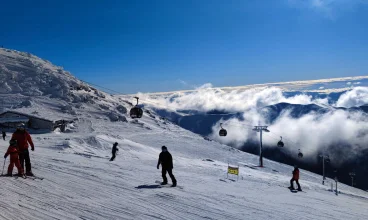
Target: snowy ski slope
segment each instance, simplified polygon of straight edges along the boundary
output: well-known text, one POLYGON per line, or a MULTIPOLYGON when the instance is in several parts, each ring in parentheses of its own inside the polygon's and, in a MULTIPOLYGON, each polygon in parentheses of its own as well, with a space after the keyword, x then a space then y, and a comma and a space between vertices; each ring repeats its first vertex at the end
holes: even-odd
MULTIPOLYGON (((118 98, 98 91, 74 90, 69 94, 60 91, 54 98, 49 90, 37 89, 37 84, 33 84, 33 91, 40 91, 38 96, 27 96, 20 91, 15 92, 12 87, 22 82, 13 80, 7 91, 0 94, 0 99, 8 106, 19 105, 13 100, 31 100, 31 105, 21 105, 15 110, 46 117, 74 118, 76 122, 69 126, 66 133, 55 132, 32 135, 35 145, 35 151, 31 153, 33 172, 45 180, 1 177, 0 199, 0 219, 160 219, 329 219, 368 219, 368 193, 342 184, 338 185, 340 193, 337 197, 330 189, 330 183, 335 181, 328 179, 326 185, 321 184, 321 176, 302 170, 300 182, 304 192, 292 193, 286 188, 291 177, 292 167, 271 161, 264 160, 265 169, 256 167, 259 158, 213 141, 209 141, 161 118, 152 112, 145 112, 143 118, 138 121, 130 119, 124 112, 116 110, 120 104, 129 110, 129 105, 118 98), (160 171, 156 169, 157 159, 162 145, 166 145, 174 157, 174 174, 178 181, 178 188, 159 188, 154 181, 161 180, 160 171), (239 181, 234 177, 226 179, 227 164, 241 167, 239 181), (119 141, 119 154, 114 162, 109 162, 112 144, 119 141), (118 121, 113 115, 126 116, 126 121, 121 117, 118 121)), ((62 74, 48 74, 53 80, 64 79, 63 91, 70 84, 77 85, 82 83, 73 77, 66 77, 62 74)), ((0 140, 0 154, 4 154, 7 148, 7 142, 0 140)), ((41 70, 31 71, 33 80, 45 73, 41 70)), ((9 53, 19 59, 25 56, 11 52, 1 52, 0 55, 9 53)), ((8 70, 0 74, 7 74, 10 68, 8 63, 2 63, 8 70)), ((39 58, 31 57, 36 63, 39 58)))

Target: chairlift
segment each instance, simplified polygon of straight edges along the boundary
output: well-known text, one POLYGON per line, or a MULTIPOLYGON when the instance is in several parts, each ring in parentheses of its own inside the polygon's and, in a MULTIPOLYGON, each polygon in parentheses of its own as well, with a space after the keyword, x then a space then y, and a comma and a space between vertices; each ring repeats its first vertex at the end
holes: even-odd
POLYGON ((226 136, 227 135, 227 131, 223 128, 222 127, 222 123, 220 123, 220 126, 221 128, 219 132, 219 136, 226 136))
POLYGON ((284 147, 284 144, 282 140, 282 136, 280 136, 281 139, 277 144, 278 147, 284 147))
POLYGON ((133 119, 137 118, 141 118, 143 115, 143 111, 139 106, 138 108, 138 103, 139 97, 135 97, 133 98, 137 99, 137 103, 130 111, 130 117, 133 119))
POLYGON ((303 157, 303 153, 299 150, 301 149, 299 149, 298 157, 301 158, 303 157))

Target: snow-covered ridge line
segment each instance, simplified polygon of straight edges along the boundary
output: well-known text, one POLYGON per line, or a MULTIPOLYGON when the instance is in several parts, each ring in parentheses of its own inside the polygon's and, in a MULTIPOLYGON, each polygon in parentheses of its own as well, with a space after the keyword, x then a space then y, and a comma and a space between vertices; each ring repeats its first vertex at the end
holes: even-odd
POLYGON ((48 95, 53 98, 59 98, 71 102, 79 102, 83 100, 90 100, 102 98, 106 98, 107 94, 96 89, 73 76, 70 72, 66 71, 61 67, 53 65, 48 61, 28 53, 0 48, 0 94, 19 94, 30 97, 41 96, 46 96, 48 95))

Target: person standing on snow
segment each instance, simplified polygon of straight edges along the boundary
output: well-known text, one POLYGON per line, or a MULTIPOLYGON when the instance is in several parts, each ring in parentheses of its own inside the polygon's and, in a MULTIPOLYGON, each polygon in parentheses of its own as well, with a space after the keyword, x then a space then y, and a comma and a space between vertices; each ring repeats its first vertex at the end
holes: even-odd
POLYGON ((111 161, 113 161, 114 160, 116 156, 116 152, 120 150, 117 148, 118 144, 116 141, 113 145, 112 150, 112 156, 110 160, 111 161))
POLYGON ((5 131, 2 131, 2 136, 4 141, 5 141, 6 133, 5 131))
POLYGON ((163 181, 161 184, 161 185, 165 185, 167 184, 167 180, 166 173, 168 172, 173 184, 172 187, 175 187, 177 183, 177 182, 172 172, 173 168, 173 163, 171 154, 168 151, 166 147, 167 146, 162 146, 162 151, 159 156, 157 167, 158 170, 159 168, 160 163, 162 167, 162 175, 163 181))
POLYGON ((17 144, 19 152, 19 158, 21 166, 24 170, 24 161, 25 163, 26 171, 26 175, 29 176, 33 176, 33 174, 31 170, 31 165, 29 152, 28 147, 29 149, 28 142, 31 146, 31 150, 34 151, 34 145, 32 141, 32 139, 30 135, 25 129, 25 124, 22 123, 22 124, 18 126, 16 131, 13 134, 11 139, 17 140, 17 144))
POLYGON ((10 145, 7 151, 4 156, 4 158, 8 158, 6 157, 10 155, 10 163, 8 167, 8 171, 6 176, 12 176, 12 173, 14 165, 17 167, 18 171, 18 176, 24 176, 24 171, 20 164, 19 159, 19 153, 17 147, 17 141, 12 139, 9 142, 10 145))
POLYGON ((297 166, 295 164, 294 168, 293 173, 292 171, 293 176, 291 180, 290 181, 290 188, 291 190, 295 190, 293 183, 295 181, 297 184, 298 185, 298 189, 296 190, 301 191, 303 190, 301 188, 298 179, 299 181, 299 170, 297 166))

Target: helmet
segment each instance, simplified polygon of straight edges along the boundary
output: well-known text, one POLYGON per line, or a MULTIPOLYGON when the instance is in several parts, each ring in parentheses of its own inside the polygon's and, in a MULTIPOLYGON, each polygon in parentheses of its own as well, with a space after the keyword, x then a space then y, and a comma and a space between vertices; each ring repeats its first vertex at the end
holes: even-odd
POLYGON ((21 123, 17 125, 17 129, 23 128, 24 130, 26 126, 24 123, 21 123))
POLYGON ((118 144, 118 142, 116 142, 113 144, 117 146, 118 144))
POLYGON ((10 145, 12 146, 16 146, 17 144, 17 140, 13 139, 12 138, 9 142, 10 145))
POLYGON ((162 150, 167 150, 167 147, 166 146, 162 146, 162 150))

